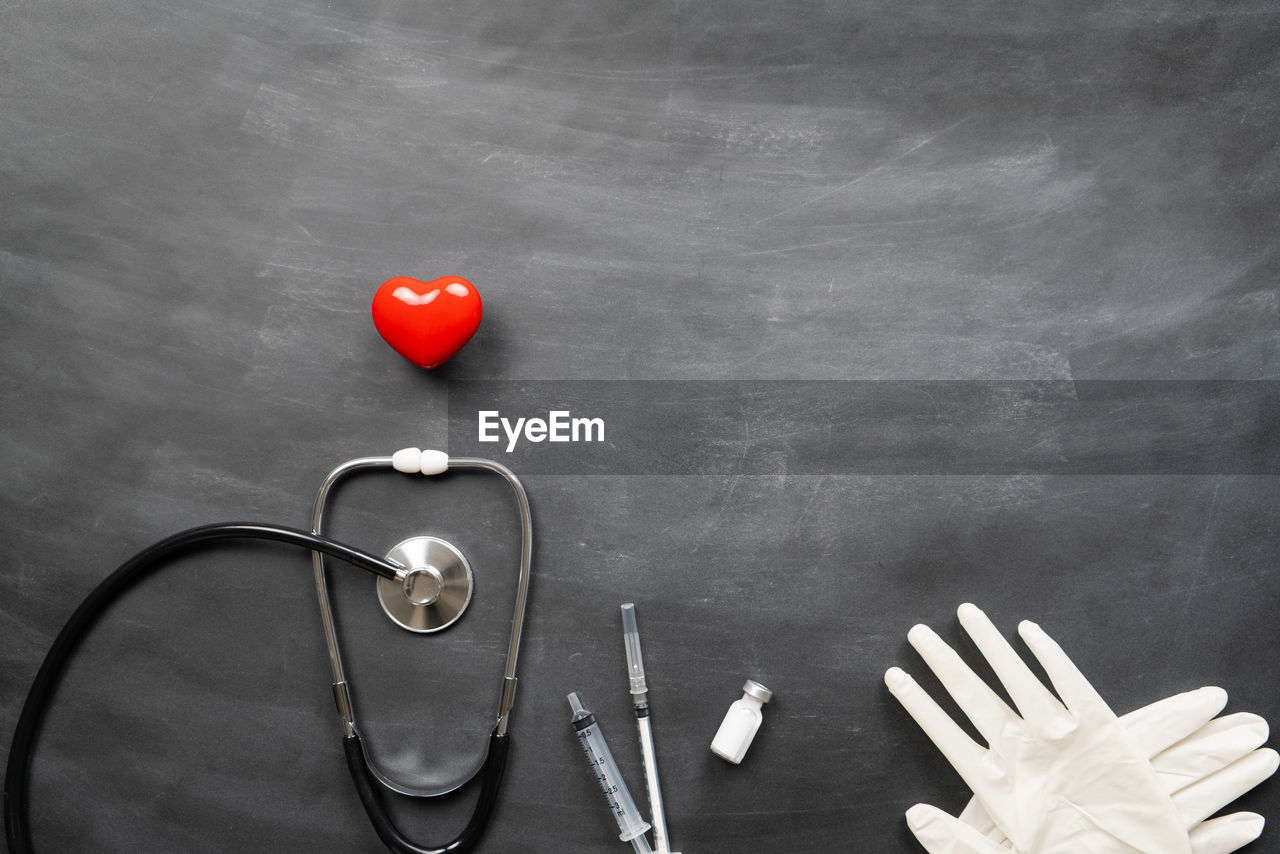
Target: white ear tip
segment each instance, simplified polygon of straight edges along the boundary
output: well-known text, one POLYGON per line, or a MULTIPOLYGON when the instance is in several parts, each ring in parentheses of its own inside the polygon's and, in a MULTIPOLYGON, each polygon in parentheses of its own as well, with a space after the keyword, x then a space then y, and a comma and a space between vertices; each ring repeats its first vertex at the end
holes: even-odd
POLYGON ((448 470, 448 456, 445 452, 436 450, 425 450, 420 453, 419 468, 422 474, 428 475, 440 474, 448 470))
POLYGON ((420 471, 424 454, 417 448, 405 448, 394 453, 392 457, 392 465, 398 471, 405 473, 416 473, 420 471))

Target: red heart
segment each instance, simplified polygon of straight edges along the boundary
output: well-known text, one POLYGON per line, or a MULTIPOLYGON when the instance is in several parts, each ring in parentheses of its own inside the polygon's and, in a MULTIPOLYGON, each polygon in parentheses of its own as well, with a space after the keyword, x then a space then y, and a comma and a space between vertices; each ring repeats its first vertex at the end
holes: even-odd
POLYGON ((482 303, 474 285, 459 276, 447 276, 425 283, 410 277, 400 276, 388 280, 377 290, 372 303, 372 317, 376 329, 392 348, 415 365, 425 368, 436 368, 457 353, 476 332, 482 317, 482 303))

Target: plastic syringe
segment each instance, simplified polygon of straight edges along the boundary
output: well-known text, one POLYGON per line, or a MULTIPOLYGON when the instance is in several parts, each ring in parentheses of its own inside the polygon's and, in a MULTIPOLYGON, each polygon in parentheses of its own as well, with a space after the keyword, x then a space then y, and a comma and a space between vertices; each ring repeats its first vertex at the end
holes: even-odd
POLYGON ((580 741, 593 773, 603 792, 620 830, 620 839, 633 845, 636 854, 654 854, 644 834, 651 828, 649 824, 642 819, 593 715, 583 707, 576 693, 570 693, 567 697, 573 713, 571 723, 580 741))
POLYGON ((646 785, 653 828, 655 851, 659 854, 672 854, 668 839, 647 697, 647 689, 634 603, 621 604, 621 611, 628 668, 629 688, 633 703, 646 778, 646 785))

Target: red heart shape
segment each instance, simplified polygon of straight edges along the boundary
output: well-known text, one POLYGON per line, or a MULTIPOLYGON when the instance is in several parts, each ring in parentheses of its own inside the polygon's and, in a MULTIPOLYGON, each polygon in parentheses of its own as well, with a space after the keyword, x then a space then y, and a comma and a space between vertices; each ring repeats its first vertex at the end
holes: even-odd
POLYGON ((397 276, 383 283, 373 298, 372 315, 375 328, 387 343, 401 355, 420 368, 435 368, 458 352, 476 332, 482 317, 482 305, 478 292, 470 282, 458 276, 445 276, 426 283, 407 276, 397 276))

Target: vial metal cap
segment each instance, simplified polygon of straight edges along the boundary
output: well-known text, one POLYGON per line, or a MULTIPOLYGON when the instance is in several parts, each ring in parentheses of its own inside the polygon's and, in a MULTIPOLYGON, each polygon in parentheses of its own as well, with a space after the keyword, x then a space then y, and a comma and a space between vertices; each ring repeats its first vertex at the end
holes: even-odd
POLYGON ((773 695, 772 691, 763 685, 752 680, 748 680, 744 683, 743 690, 744 694, 758 700, 762 703, 768 703, 773 695))

